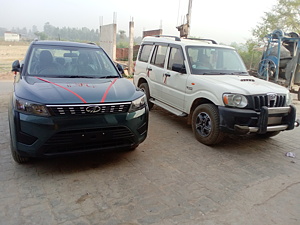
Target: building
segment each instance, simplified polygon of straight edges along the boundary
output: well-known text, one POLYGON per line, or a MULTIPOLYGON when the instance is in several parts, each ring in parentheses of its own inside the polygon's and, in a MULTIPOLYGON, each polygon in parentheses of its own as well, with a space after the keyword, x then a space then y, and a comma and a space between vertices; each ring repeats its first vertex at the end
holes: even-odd
POLYGON ((21 37, 21 35, 17 33, 7 31, 7 32, 4 33, 4 41, 20 41, 21 37))

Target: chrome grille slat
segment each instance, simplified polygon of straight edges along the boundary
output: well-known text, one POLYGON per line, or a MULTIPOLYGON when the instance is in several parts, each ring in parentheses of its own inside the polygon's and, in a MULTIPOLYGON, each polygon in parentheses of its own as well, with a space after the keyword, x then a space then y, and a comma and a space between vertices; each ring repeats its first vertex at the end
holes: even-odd
POLYGON ((53 115, 57 116, 70 115, 93 115, 109 113, 124 113, 128 112, 130 105, 131 104, 127 102, 123 104, 96 104, 86 105, 88 104, 82 105, 46 105, 50 112, 51 111, 53 115), (97 106, 97 112, 92 112, 92 113, 87 111, 87 108, 93 106, 97 106))

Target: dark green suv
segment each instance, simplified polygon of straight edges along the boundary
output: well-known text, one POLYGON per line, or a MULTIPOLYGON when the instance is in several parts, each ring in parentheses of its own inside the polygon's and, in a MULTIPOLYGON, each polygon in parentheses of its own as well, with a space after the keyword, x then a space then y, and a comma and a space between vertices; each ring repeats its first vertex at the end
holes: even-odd
POLYGON ((11 139, 11 149, 14 160, 19 163, 27 162, 31 157, 47 157, 95 151, 122 149, 134 149, 147 137, 148 121, 148 108, 144 93, 134 87, 131 81, 121 76, 117 68, 101 47, 94 44, 89 44, 55 41, 33 41, 30 46, 23 62, 15 61, 12 70, 16 73, 13 92, 9 108, 9 120, 11 139))

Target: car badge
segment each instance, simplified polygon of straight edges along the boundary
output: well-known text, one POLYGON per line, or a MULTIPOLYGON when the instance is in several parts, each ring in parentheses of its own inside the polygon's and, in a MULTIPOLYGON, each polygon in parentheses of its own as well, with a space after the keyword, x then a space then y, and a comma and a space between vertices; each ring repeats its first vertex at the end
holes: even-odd
POLYGON ((274 107, 276 105, 277 95, 276 93, 268 93, 267 96, 268 103, 268 107, 274 107))
POLYGON ((99 106, 93 105, 88 106, 85 110, 86 112, 91 113, 96 113, 100 111, 101 109, 101 107, 99 106))

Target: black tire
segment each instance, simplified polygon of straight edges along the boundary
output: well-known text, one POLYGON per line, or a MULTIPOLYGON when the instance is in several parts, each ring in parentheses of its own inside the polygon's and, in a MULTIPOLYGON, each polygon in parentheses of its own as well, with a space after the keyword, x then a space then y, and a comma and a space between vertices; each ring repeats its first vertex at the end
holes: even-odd
POLYGON ((141 83, 139 86, 140 89, 145 93, 147 100, 149 110, 151 110, 154 104, 149 101, 150 97, 150 93, 149 88, 147 83, 141 83))
POLYGON ((255 134, 260 138, 266 139, 272 137, 273 137, 279 134, 281 132, 279 131, 271 131, 273 132, 268 132, 264 134, 255 134))
POLYGON ((197 140, 202 143, 206 145, 213 145, 217 144, 222 141, 224 137, 224 133, 220 130, 219 125, 220 123, 218 110, 216 106, 212 104, 203 104, 198 106, 197 106, 192 115, 192 126, 193 132, 197 140))
POLYGON ((18 164, 23 164, 29 162, 30 160, 30 158, 21 156, 16 152, 16 148, 15 150, 12 143, 12 139, 10 143, 11 154, 15 162, 20 163, 18 164))

